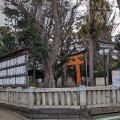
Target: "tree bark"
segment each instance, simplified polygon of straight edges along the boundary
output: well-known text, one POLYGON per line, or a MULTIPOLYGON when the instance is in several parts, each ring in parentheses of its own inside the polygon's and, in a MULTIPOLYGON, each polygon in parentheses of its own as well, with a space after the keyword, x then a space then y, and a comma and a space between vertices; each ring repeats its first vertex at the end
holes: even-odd
POLYGON ((53 40, 53 44, 51 50, 48 54, 48 58, 47 58, 44 60, 45 64, 44 62, 45 68, 45 80, 44 78, 45 83, 45 87, 49 87, 50 89, 50 87, 54 88, 55 86, 54 71, 55 67, 55 63, 56 61, 59 48, 59 46, 62 34, 61 36, 61 25, 59 16, 60 12, 58 15, 58 8, 57 10, 58 6, 56 5, 59 5, 59 1, 55 0, 52 1, 53 5, 53 16, 55 24, 55 32, 53 40))
POLYGON ((93 59, 94 45, 94 38, 93 40, 94 36, 93 38, 94 34, 93 36, 94 32, 94 14, 93 16, 94 13, 92 0, 90 0, 90 33, 89 46, 89 72, 90 82, 90 86, 94 86, 94 68, 93 59))
POLYGON ((36 60, 34 60, 33 63, 33 83, 37 84, 35 83, 37 83, 36 78, 36 60))
MULTIPOLYGON (((44 62, 45 72, 44 83, 44 87, 47 88, 53 88, 55 87, 54 72, 55 61, 56 57, 54 57, 52 49, 54 48, 52 47, 50 51, 45 55, 44 56, 44 62)), ((44 26, 44 22, 42 16, 42 2, 40 0, 36 0, 37 2, 37 13, 38 17, 37 18, 39 19, 37 19, 39 23, 39 26, 37 26, 41 28, 41 35, 43 42, 43 43, 48 49, 49 45, 49 40, 47 31, 44 26)))
POLYGON ((44 83, 44 87, 47 88, 55 88, 55 84, 54 75, 54 66, 55 66, 52 61, 51 62, 49 58, 47 58, 45 59, 44 60, 45 74, 44 83))
POLYGON ((94 67, 93 58, 93 53, 94 49, 93 44, 93 40, 94 39, 90 38, 89 43, 89 72, 90 82, 90 86, 94 86, 94 68, 93 65, 94 67))
POLYGON ((120 0, 117 0, 117 3, 120 11, 120 0))

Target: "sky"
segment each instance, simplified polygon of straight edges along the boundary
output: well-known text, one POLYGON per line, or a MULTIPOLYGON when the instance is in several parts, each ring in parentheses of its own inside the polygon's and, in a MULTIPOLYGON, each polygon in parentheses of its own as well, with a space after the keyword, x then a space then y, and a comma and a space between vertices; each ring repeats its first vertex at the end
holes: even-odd
MULTIPOLYGON (((115 22, 116 24, 120 24, 120 14, 119 9, 117 5, 117 0, 110 0, 111 4, 113 1, 114 8, 113 6, 113 11, 116 12, 116 16, 117 14, 115 22)), ((119 32, 120 34, 120 25, 118 25, 118 26, 114 32, 112 36, 116 36, 119 32)))

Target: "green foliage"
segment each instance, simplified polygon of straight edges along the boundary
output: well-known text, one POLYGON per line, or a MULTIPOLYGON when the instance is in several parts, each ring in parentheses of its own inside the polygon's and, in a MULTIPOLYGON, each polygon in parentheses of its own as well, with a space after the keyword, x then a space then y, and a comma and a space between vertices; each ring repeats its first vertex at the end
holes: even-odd
MULTIPOLYGON (((115 48, 119 53, 120 51, 120 34, 118 34, 115 39, 116 44, 117 44, 115 48)), ((119 57, 115 60, 113 60, 114 66, 114 68, 120 68, 120 53, 116 54, 119 55, 116 57, 119 57)))
POLYGON ((31 57, 38 58, 41 56, 44 57, 42 56, 48 52, 48 50, 42 42, 40 30, 39 32, 38 28, 33 25, 31 25, 26 27, 19 33, 19 38, 20 44, 24 47, 29 47, 31 55, 31 57))
POLYGON ((9 28, 5 28, 7 29, 5 31, 4 29, 0 37, 0 56, 2 56, 13 52, 17 50, 17 47, 14 35, 13 36, 12 31, 11 33, 9 28))
POLYGON ((104 73, 104 69, 103 66, 100 66, 94 73, 95 77, 105 77, 103 76, 107 73, 104 73))
MULTIPOLYGON (((45 55, 48 51, 48 50, 44 44, 42 42, 40 29, 39 31, 38 27, 34 24, 34 20, 29 19, 29 18, 25 12, 26 11, 19 10, 21 9, 14 8, 10 9, 12 8, 5 8, 4 10, 4 14, 7 15, 10 20, 12 20, 16 21, 16 24, 13 26, 16 31, 19 31, 15 33, 17 36, 17 42, 18 48, 21 48, 28 47, 30 51, 29 50, 30 56, 30 58, 39 59, 45 55)), ((7 46, 8 44, 10 45, 12 45, 10 44, 14 45, 12 41, 10 40, 13 39, 13 41, 16 39, 14 35, 12 36, 8 35, 13 33, 11 31, 10 33, 3 37, 4 36, 2 36, 7 46), (9 44, 9 41, 11 41, 11 43, 9 44)), ((6 48, 10 49, 10 47, 9 46, 6 48)), ((29 1, 24 1, 27 2, 29 1)))
POLYGON ((16 50, 15 37, 9 32, 10 33, 5 33, 1 38, 2 43, 3 41, 4 47, 5 45, 7 49, 11 52, 15 51, 16 50))
POLYGON ((20 12, 16 9, 13 9, 6 7, 3 12, 6 16, 11 17, 15 15, 19 15, 20 12))
POLYGON ((16 30, 16 28, 21 29, 22 29, 34 23, 35 19, 34 21, 35 18, 31 19, 33 20, 29 19, 29 18, 26 12, 20 9, 14 8, 10 8, 6 7, 6 9, 5 7, 3 13, 10 19, 11 23, 13 19, 15 22, 13 26, 16 30))
POLYGON ((118 60, 116 66, 116 68, 120 68, 120 60, 118 60))
POLYGON ((34 83, 33 81, 33 77, 31 77, 33 76, 29 77, 29 81, 28 85, 29 87, 33 87, 38 88, 39 86, 39 85, 34 83))
POLYGON ((79 38, 81 36, 85 38, 89 38, 89 28, 88 24, 84 24, 81 26, 81 30, 79 36, 80 34, 79 38))
POLYGON ((1 44, 0 45, 0 57, 1 57, 9 53, 9 52, 5 46, 1 44))
POLYGON ((116 48, 115 46, 116 50, 120 51, 120 34, 118 34, 115 39, 115 41, 117 44, 116 48))
MULTIPOLYGON (((1 27, 0 32, 1 32, 0 43, 0 56, 2 56, 10 53, 23 48, 26 47, 30 48, 29 49, 29 57, 30 63, 28 60, 28 65, 32 70, 35 66, 37 68, 35 69, 40 69, 43 73, 44 69, 43 65, 41 68, 40 66, 42 63, 43 57, 45 57, 45 56, 49 50, 43 43, 43 41, 41 37, 41 31, 40 31, 38 26, 35 24, 34 20, 35 18, 33 17, 34 19, 30 19, 27 14, 23 11, 19 9, 15 8, 5 8, 4 10, 4 14, 8 17, 11 22, 13 22, 12 25, 13 29, 12 30, 8 29, 3 31, 1 27), (38 62, 36 66, 35 64, 34 66, 33 61, 37 61, 38 62)), ((32 86, 37 87, 39 86, 35 84, 32 77, 31 77, 29 82, 29 86, 32 86)), ((26 2, 28 2, 27 0, 26 2)))
MULTIPOLYGON (((108 21, 109 18, 108 17, 110 13, 111 12, 109 3, 104 0, 96 0, 98 1, 93 1, 93 5, 92 7, 93 11, 92 15, 93 13, 92 20, 92 25, 90 28, 90 16, 91 18, 90 14, 87 14, 84 16, 84 23, 82 25, 80 30, 78 34, 80 39, 81 38, 89 39, 91 34, 92 34, 92 36, 96 42, 99 38, 100 40, 101 35, 106 33, 106 35, 111 35, 107 33, 110 33, 111 29, 111 25, 109 24, 108 23, 109 19, 108 21)), ((88 12, 90 13, 90 11, 88 12)))

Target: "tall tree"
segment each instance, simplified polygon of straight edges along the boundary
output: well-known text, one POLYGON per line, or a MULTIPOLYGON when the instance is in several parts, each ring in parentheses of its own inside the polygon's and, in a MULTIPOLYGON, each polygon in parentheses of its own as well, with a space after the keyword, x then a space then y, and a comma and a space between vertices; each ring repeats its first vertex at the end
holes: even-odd
POLYGON ((79 37, 82 39, 88 39, 89 41, 89 71, 90 79, 90 83, 93 87, 94 83, 94 70, 95 66, 99 66, 97 64, 96 57, 97 59, 96 52, 99 48, 97 45, 97 41, 100 40, 105 40, 110 41, 111 39, 111 35, 113 28, 114 30, 115 25, 114 24, 115 14, 116 13, 112 14, 112 10, 111 10, 109 2, 108 2, 105 0, 96 0, 98 1, 92 0, 88 0, 89 5, 86 7, 88 8, 87 10, 88 14, 87 12, 85 15, 84 21, 82 25, 79 33, 79 37))
POLYGON ((55 87, 55 82, 54 78, 55 70, 55 66, 57 62, 59 56, 61 52, 61 50, 65 52, 65 50, 67 55, 68 53, 68 48, 70 51, 71 41, 73 36, 73 27, 75 23, 76 17, 76 10, 79 6, 81 4, 81 0, 76 0, 76 2, 74 4, 69 0, 27 0, 28 1, 23 0, 7 0, 18 9, 26 14, 28 20, 32 21, 36 28, 37 27, 39 29, 41 36, 42 40, 42 44, 49 50, 45 55, 43 52, 44 61, 45 73, 45 77, 44 81, 45 83, 45 87, 55 87), (62 45, 66 46, 65 47, 61 47, 63 49, 60 49, 61 44, 62 45), (66 38, 65 40, 63 39, 66 38))

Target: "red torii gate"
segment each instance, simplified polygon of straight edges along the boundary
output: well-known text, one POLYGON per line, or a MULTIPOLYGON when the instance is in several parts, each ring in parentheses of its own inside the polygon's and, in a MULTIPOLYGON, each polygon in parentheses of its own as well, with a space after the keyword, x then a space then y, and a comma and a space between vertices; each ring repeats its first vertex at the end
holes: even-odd
POLYGON ((70 60, 65 64, 68 66, 75 65, 76 67, 76 71, 77 83, 80 83, 81 81, 81 76, 80 65, 85 63, 83 62, 85 61, 79 59, 85 55, 83 53, 79 53, 81 54, 70 56, 68 59, 70 60))

